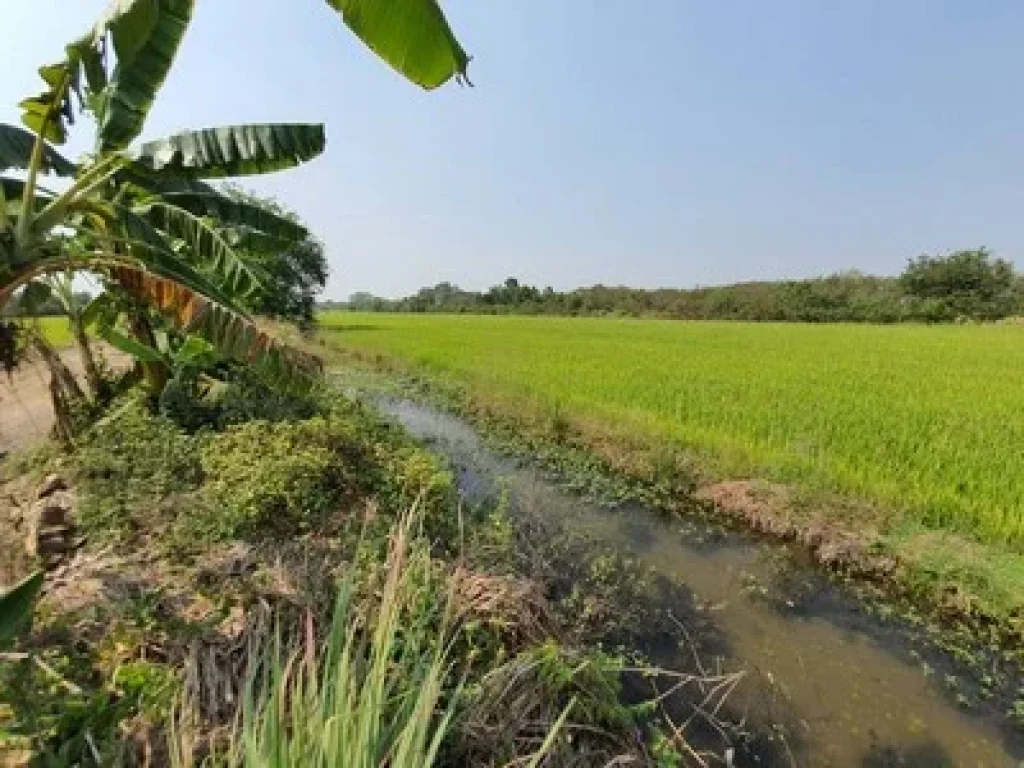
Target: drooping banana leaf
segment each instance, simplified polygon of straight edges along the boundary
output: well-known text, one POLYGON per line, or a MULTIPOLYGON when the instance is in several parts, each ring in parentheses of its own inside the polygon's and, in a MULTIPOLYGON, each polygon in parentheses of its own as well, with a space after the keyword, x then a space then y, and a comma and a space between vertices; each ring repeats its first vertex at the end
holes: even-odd
MULTIPOLYGON (((0 191, 2 191, 2 198, 5 202, 7 215, 15 220, 22 212, 25 182, 7 177, 0 177, 0 191)), ((51 190, 37 186, 33 201, 33 205, 36 213, 42 210, 56 197, 56 193, 51 190)))
POLYGON ((165 361, 164 356, 158 350, 140 342, 123 333, 112 325, 100 325, 96 329, 99 336, 116 349, 143 363, 160 363, 165 361))
POLYGON ((124 149, 139 135, 152 104, 169 71, 192 17, 194 0, 113 0, 94 31, 93 48, 100 44, 106 32, 110 33, 117 62, 113 73, 96 100, 99 149, 106 151, 124 149))
POLYGON ((33 612, 36 600, 43 585, 44 572, 40 570, 35 572, 27 577, 10 589, 0 595, 0 647, 4 646, 12 640, 20 629, 27 624, 33 612))
POLYGON ((469 58, 455 37, 443 13, 437 0, 327 0, 328 5, 340 12, 346 25, 372 50, 396 70, 413 82, 427 89, 438 87, 453 77, 465 78, 469 58))
POLYGON ((163 233, 181 241, 188 247, 188 253, 197 265, 205 267, 222 281, 233 295, 246 296, 258 289, 263 282, 264 276, 251 267, 235 250, 233 245, 211 220, 205 220, 162 199, 136 205, 132 212, 144 217, 163 233))
MULTIPOLYGON (((22 127, 0 123, 0 172, 10 169, 24 170, 28 168, 36 136, 22 127)), ((68 177, 75 175, 76 166, 65 158, 47 143, 43 150, 41 170, 61 176, 68 177)))
POLYGON ((322 362, 319 358, 286 345, 260 329, 251 321, 241 315, 178 283, 138 269, 116 268, 111 271, 111 277, 124 290, 157 310, 181 332, 196 334, 210 343, 226 358, 253 365, 258 370, 280 384, 307 384, 322 372, 322 362))
POLYGON ((147 170, 163 172, 167 176, 178 176, 195 179, 233 177, 272 172, 296 166, 317 156, 324 150, 325 138, 323 124, 253 124, 221 127, 186 132, 143 144, 129 154, 132 159, 147 170))
MULTIPOLYGON (((193 264, 181 254, 174 251, 166 236, 145 218, 126 206, 115 203, 90 202, 85 204, 90 213, 103 219, 106 225, 106 231, 102 233, 86 229, 81 232, 82 236, 96 238, 99 248, 116 246, 130 258, 155 274, 177 281, 223 305, 241 313, 240 297, 222 288, 199 271, 198 264, 193 264)), ((218 283, 230 284, 231 276, 219 275, 218 283)))
POLYGON ((226 229, 224 233, 225 240, 235 249, 239 251, 265 253, 277 253, 286 250, 297 242, 293 239, 270 235, 263 231, 242 226, 226 229))
POLYGON ((167 177, 161 173, 145 175, 134 173, 125 177, 152 195, 198 216, 213 218, 227 228, 243 228, 260 232, 283 241, 299 241, 308 235, 306 228, 299 223, 255 202, 229 196, 210 185, 197 179, 167 177))

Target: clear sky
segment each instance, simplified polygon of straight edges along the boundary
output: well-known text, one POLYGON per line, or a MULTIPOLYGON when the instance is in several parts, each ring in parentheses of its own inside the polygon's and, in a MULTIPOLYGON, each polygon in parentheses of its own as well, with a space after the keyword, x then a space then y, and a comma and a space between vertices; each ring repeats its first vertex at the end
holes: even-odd
MULTIPOLYGON (((358 289, 396 296, 444 279, 478 289, 513 275, 528 282, 564 288, 595 283, 682 287, 766 278, 812 276, 847 268, 892 275, 914 254, 985 245, 1024 266, 1024 6, 1020 0, 929 2, 921 0, 736 0, 646 0, 640 4, 605 0, 449 0, 444 8, 472 61, 473 89, 453 85, 428 94, 405 82, 361 46, 321 0, 198 0, 196 16, 144 136, 225 123, 318 120, 327 124, 328 152, 307 166, 250 182, 295 209, 325 241, 333 272, 326 296, 339 299, 358 289)), ((96 19, 106 0, 33 0, 4 7, 4 75, 0 82, 0 121, 17 122, 16 102, 37 90, 35 70, 96 19)), ((69 145, 72 156, 87 144, 69 145)))

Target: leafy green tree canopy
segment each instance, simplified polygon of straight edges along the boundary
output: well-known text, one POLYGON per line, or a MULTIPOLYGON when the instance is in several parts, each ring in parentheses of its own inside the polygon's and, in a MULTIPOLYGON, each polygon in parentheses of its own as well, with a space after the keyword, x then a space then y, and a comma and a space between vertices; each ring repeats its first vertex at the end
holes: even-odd
POLYGON ((302 327, 312 325, 314 318, 316 297, 325 286, 329 273, 329 268, 322 243, 305 227, 298 216, 275 199, 259 196, 236 185, 230 185, 223 190, 228 197, 255 209, 261 208, 276 218, 294 223, 299 236, 288 239, 267 238, 258 236, 251 232, 241 232, 234 242, 235 249, 262 277, 260 284, 246 300, 249 310, 255 314, 293 322, 302 327))
POLYGON ((974 250, 960 250, 945 256, 922 256, 911 260, 900 277, 900 283, 907 296, 919 302, 925 314, 936 320, 950 320, 962 317, 981 320, 990 320, 1003 317, 1012 312, 1014 304, 1014 269, 1010 262, 996 258, 985 248, 974 250))

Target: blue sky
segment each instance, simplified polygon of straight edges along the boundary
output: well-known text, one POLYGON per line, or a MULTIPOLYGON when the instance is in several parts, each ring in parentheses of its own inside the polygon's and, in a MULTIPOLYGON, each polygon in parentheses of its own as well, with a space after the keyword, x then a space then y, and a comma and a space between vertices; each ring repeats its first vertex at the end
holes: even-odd
MULTIPOLYGON (((510 276, 559 288, 596 283, 680 287, 767 278, 811 276, 848 268, 892 275, 917 254, 984 245, 1024 266, 1024 4, 1014 0, 981 2, 754 0, 647 0, 643 3, 576 0, 450 1, 444 6, 456 32, 474 59, 469 72, 476 86, 425 93, 398 77, 357 42, 321 0, 198 0, 195 20, 148 124, 147 138, 184 128, 257 121, 321 121, 327 124, 328 152, 308 166, 250 182, 298 211, 325 241, 333 272, 326 296, 340 298, 358 289, 395 296, 444 279, 478 289, 510 276)), ((5 7, 5 76, 0 82, 0 120, 15 122, 15 102, 37 90, 35 70, 96 19, 105 0, 36 0, 5 7)), ((72 155, 88 146, 85 141, 67 147, 72 155)))

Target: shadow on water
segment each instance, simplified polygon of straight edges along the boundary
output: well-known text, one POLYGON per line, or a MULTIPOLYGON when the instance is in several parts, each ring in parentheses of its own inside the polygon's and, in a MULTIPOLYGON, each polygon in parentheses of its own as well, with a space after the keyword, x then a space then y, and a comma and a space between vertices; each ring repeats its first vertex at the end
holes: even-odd
MULTIPOLYGON (((994 712, 972 713, 960 709, 938 686, 950 662, 936 655, 921 657, 938 673, 928 676, 912 657, 903 628, 873 619, 848 595, 782 545, 773 545, 711 526, 670 518, 639 506, 602 507, 560 490, 534 470, 492 453, 468 424, 450 415, 407 400, 380 399, 376 405, 449 460, 466 501, 480 503, 503 495, 515 520, 533 522, 532 539, 552 538, 552 525, 571 530, 576 546, 618 557, 616 577, 631 578, 629 567, 653 574, 650 593, 659 609, 613 631, 610 643, 641 650, 653 664, 669 667, 692 666, 694 651, 716 669, 745 669, 749 675, 728 701, 730 715, 748 725, 748 740, 738 740, 735 765, 884 766, 1024 766, 1024 736, 998 719, 994 712), (654 616, 672 616, 671 626, 654 616)), ((571 551, 559 563, 559 582, 565 590, 587 575, 578 571, 585 558, 571 551)), ((723 735, 707 733, 708 745, 723 735)))

